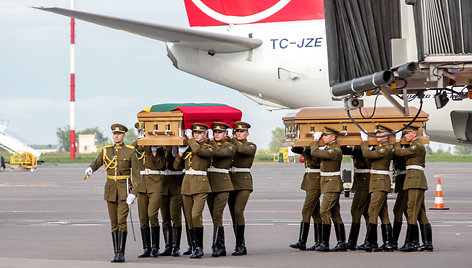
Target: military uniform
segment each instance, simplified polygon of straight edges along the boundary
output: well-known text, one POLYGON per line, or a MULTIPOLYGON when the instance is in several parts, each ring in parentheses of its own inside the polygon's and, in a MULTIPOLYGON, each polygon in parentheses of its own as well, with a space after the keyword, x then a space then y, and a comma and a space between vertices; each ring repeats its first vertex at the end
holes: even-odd
MULTIPOLYGON (((232 219, 236 240, 236 245, 232 255, 238 256, 247 254, 247 250, 245 246, 245 241, 244 234, 245 228, 244 211, 251 192, 253 191, 253 183, 252 176, 250 172, 257 149, 257 146, 253 143, 246 140, 248 139, 238 140, 232 137, 231 142, 236 148, 236 152, 233 158, 231 170, 231 180, 233 184, 234 191, 230 193, 228 204, 232 219)), ((234 125, 236 131, 247 131, 251 126, 249 123, 238 121, 234 125)))
MULTIPOLYGON (((345 228, 341 217, 339 201, 340 194, 343 190, 343 183, 341 179, 340 169, 342 158, 342 153, 341 149, 335 140, 326 146, 325 150, 320 150, 318 140, 316 140, 311 143, 311 155, 321 160, 320 168, 321 170, 321 192, 324 194, 320 209, 320 213, 322 222, 322 241, 320 245, 316 250, 321 251, 329 251, 329 240, 331 225, 331 218, 333 221, 338 242, 335 248, 332 249, 335 251, 346 251, 345 238, 345 228)), ((338 131, 332 128, 325 127, 324 135, 337 135, 338 131)))
MULTIPOLYGON (((112 233, 112 238, 114 246, 115 255, 111 262, 125 262, 124 255, 126 243, 127 231, 127 223, 126 221, 129 210, 126 200, 129 190, 132 167, 132 163, 136 161, 135 152, 134 147, 122 144, 116 145, 105 146, 100 153, 95 161, 89 167, 94 172, 104 165, 107 175, 107 179, 104 192, 104 199, 107 203, 112 233)), ((124 126, 120 124, 113 124, 111 127, 113 133, 126 133, 128 129, 124 126)))
MULTIPOLYGON (((162 177, 162 190, 161 207, 160 205, 162 220, 162 224, 165 243, 166 245, 164 251, 159 254, 162 256, 180 256, 180 244, 182 229, 182 207, 183 209, 181 190, 181 186, 184 174, 182 170, 175 170, 173 165, 174 165, 175 158, 172 147, 165 147, 166 175, 162 177)), ((174 152, 176 156, 178 152, 174 152)))
MULTIPOLYGON (((183 162, 185 165, 185 173, 182 184, 181 190, 184 209, 184 215, 188 224, 190 233, 194 238, 195 249, 190 256, 192 258, 200 258, 203 254, 203 225, 202 214, 208 193, 211 192, 211 189, 207 175, 207 170, 210 165, 211 159, 214 153, 213 147, 203 141, 197 142, 194 138, 190 138, 187 142, 190 147, 184 153, 182 157, 179 155, 175 157, 174 168, 177 170, 182 168, 183 162)), ((195 123, 191 126, 193 131, 206 131, 208 127, 202 124, 195 123)))
MULTIPOLYGON (((406 174, 403 189, 408 191, 407 218, 408 225, 405 245, 402 251, 409 251, 416 250, 413 244, 414 238, 414 233, 417 232, 416 222, 419 221, 421 229, 422 238, 424 243, 420 250, 433 251, 432 238, 432 231, 426 213, 424 202, 424 193, 428 188, 426 178, 424 172, 426 151, 423 144, 417 139, 412 140, 409 148, 402 149, 400 142, 395 142, 394 152, 396 156, 401 156, 407 158, 406 174)), ((411 125, 404 132, 417 131, 419 127, 411 125)))
POLYGON ((305 173, 302 181, 301 188, 302 190, 306 191, 305 200, 302 210, 302 220, 300 226, 299 241, 290 245, 290 247, 302 250, 306 250, 306 244, 309 231, 310 219, 312 217, 314 221, 314 237, 315 244, 307 250, 315 250, 318 245, 319 247, 321 236, 321 226, 320 205, 319 200, 321 193, 320 159, 311 156, 311 152, 310 147, 292 147, 292 152, 303 155, 305 166, 305 173))
POLYGON ((360 229, 360 224, 361 218, 363 215, 367 225, 369 221, 368 212, 368 208, 370 201, 370 194, 369 190, 370 178, 370 161, 366 160, 363 155, 360 147, 356 146, 351 153, 351 157, 353 161, 353 166, 354 178, 351 192, 355 193, 351 206, 351 215, 352 219, 351 228, 347 244, 347 248, 351 250, 357 250, 357 242, 360 229))
MULTIPOLYGON (((387 138, 387 140, 379 142, 379 145, 374 147, 374 150, 369 150, 369 145, 367 141, 363 141, 361 144, 362 151, 365 158, 371 160, 371 174, 369 191, 372 194, 368 210, 369 220, 365 242, 365 243, 358 248, 368 251, 378 251, 380 250, 391 251, 392 249, 390 242, 392 238, 392 228, 388 216, 387 194, 390 192, 391 184, 389 169, 392 156, 392 149, 387 138), (382 225, 381 225, 383 241, 384 242, 382 246, 378 248, 377 239, 377 224, 379 215, 381 218, 382 225)), ((376 133, 387 134, 393 131, 392 130, 382 125, 378 125, 376 133)))
POLYGON ((396 251, 398 248, 398 239, 401 231, 403 214, 407 215, 406 212, 408 198, 408 191, 404 190, 403 189, 404 182, 406 174, 406 157, 393 156, 393 164, 395 177, 394 182, 395 182, 395 186, 394 190, 397 195, 393 210, 394 215, 393 230, 392 246, 396 251))

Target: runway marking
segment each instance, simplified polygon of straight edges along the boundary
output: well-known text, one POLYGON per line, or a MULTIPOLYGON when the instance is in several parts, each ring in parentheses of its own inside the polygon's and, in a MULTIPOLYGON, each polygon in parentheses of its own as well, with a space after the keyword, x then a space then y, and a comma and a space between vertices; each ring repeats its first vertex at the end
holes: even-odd
POLYGON ((433 227, 451 227, 455 225, 453 225, 430 225, 433 227))

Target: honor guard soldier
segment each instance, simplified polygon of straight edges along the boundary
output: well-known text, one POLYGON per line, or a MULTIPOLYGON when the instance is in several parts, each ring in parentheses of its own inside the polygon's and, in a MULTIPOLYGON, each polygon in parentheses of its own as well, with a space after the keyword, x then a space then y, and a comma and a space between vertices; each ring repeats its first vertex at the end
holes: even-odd
POLYGON ((212 192, 208 194, 207 202, 214 226, 213 232, 212 249, 212 257, 226 256, 226 252, 223 222, 223 212, 228 200, 230 192, 234 190, 229 173, 229 169, 232 165, 232 162, 236 149, 234 145, 226 140, 227 134, 227 130, 230 126, 224 123, 218 122, 214 122, 212 125, 212 129, 208 129, 209 144, 214 147, 214 154, 208 172, 208 176, 212 192))
POLYGON ((393 225, 393 235, 392 239, 391 244, 394 250, 398 250, 398 240, 400 233, 402 225, 403 219, 403 213, 407 217, 406 211, 408 198, 407 197, 407 191, 403 190, 404 183, 406 172, 406 159, 407 158, 393 155, 393 159, 394 175, 394 180, 395 186, 394 190, 397 195, 395 203, 393 209, 394 218, 393 225))
POLYGON ((162 225, 165 244, 165 249, 159 254, 162 256, 180 256, 180 245, 182 229, 182 203, 181 186, 184 174, 182 170, 175 170, 173 165, 178 152, 178 146, 165 146, 166 174, 167 175, 162 177, 162 193, 160 210, 161 208, 162 225))
POLYGON ((364 158, 362 151, 360 146, 356 146, 352 149, 351 156, 353 163, 354 178, 351 190, 354 194, 351 206, 351 214, 352 220, 351 227, 347 244, 347 249, 352 250, 357 250, 357 244, 361 221, 361 216, 365 217, 364 218, 367 225, 369 221, 368 212, 368 208, 370 201, 370 194, 369 190, 370 180, 370 161, 364 158))
POLYGON ((340 168, 342 159, 342 151, 336 141, 338 132, 337 130, 326 126, 324 132, 314 132, 314 140, 311 144, 311 155, 321 160, 320 168, 321 182, 321 190, 324 196, 321 204, 320 211, 322 222, 322 230, 321 243, 315 250, 325 252, 330 251, 329 245, 329 241, 331 225, 331 219, 333 220, 337 241, 337 245, 331 251, 346 251, 346 238, 344 224, 341 218, 339 200, 340 194, 343 190, 343 182, 341 176, 340 168), (319 140, 321 136, 327 148, 319 148, 319 140))
POLYGON ((189 258, 200 258, 204 255, 203 248, 203 225, 202 214, 207 197, 211 190, 207 175, 207 171, 214 153, 213 147, 205 142, 207 126, 199 123, 194 123, 191 129, 186 129, 185 134, 188 138, 187 142, 190 146, 179 146, 179 154, 176 158, 174 164, 175 169, 181 169, 185 164, 185 173, 182 184, 181 190, 184 209, 184 215, 189 227, 189 231, 192 237, 193 251, 189 258))
POLYGON ((388 216, 387 195, 390 191, 391 183, 389 170, 392 157, 392 149, 389 143, 389 135, 392 131, 391 129, 382 125, 377 125, 376 134, 379 145, 374 147, 373 151, 369 150, 368 135, 361 131, 361 137, 362 141, 361 146, 362 152, 365 158, 371 160, 371 170, 370 185, 369 189, 371 196, 368 212, 369 222, 367 226, 367 232, 365 242, 358 248, 367 251, 392 251, 393 249, 390 243, 392 239, 392 228, 388 216), (381 226, 383 243, 382 247, 378 247, 377 240, 377 224, 379 215, 381 218, 382 225, 381 226))
POLYGON ((123 144, 125 133, 129 130, 121 124, 113 124, 111 127, 113 134, 114 145, 105 146, 100 153, 97 158, 85 171, 86 176, 85 179, 104 164, 107 175, 107 181, 105 185, 104 198, 107 202, 108 211, 111 224, 112 237, 115 255, 110 262, 125 262, 125 252, 127 233, 127 223, 126 221, 129 210, 126 200, 129 192, 132 163, 136 160, 134 147, 123 144))
POLYGON ((310 224, 310 218, 312 217, 314 221, 314 245, 307 250, 315 250, 319 246, 321 239, 321 226, 320 205, 319 200, 321 193, 321 189, 320 182, 321 178, 320 171, 320 159, 311 156, 311 152, 310 147, 292 147, 292 152, 303 155, 305 166, 305 172, 301 186, 301 189, 306 192, 305 199, 302 210, 302 220, 300 224, 300 228, 299 239, 296 243, 290 244, 290 248, 297 248, 301 250, 306 250, 306 245, 310 224))
MULTIPOLYGON (((257 149, 257 146, 253 143, 246 140, 249 135, 248 129, 252 126, 248 123, 237 120, 234 124, 236 138, 232 138, 231 142, 236 148, 236 152, 233 158, 232 166, 230 170, 234 191, 230 193, 228 204, 232 219, 236 240, 236 245, 232 255, 234 256, 247 255, 247 249, 245 245, 245 239, 244 235, 245 227, 244 211, 251 192, 253 191, 253 180, 250 172, 257 149)), ((228 136, 232 137, 232 129, 228 129, 228 136)))
POLYGON ((419 249, 421 251, 433 251, 432 236, 432 229, 427 217, 424 202, 424 193, 428 188, 426 178, 424 172, 426 151, 423 144, 418 139, 418 131, 419 127, 412 125, 406 127, 404 134, 406 141, 410 142, 410 147, 402 149, 400 143, 402 132, 396 133, 396 142, 394 148, 394 154, 397 156, 406 157, 407 164, 406 169, 407 171, 404 183, 403 189, 408 191, 407 214, 407 230, 405 244, 400 250, 408 252, 417 250, 414 243, 416 233, 418 232, 416 224, 419 220, 423 244, 419 249))

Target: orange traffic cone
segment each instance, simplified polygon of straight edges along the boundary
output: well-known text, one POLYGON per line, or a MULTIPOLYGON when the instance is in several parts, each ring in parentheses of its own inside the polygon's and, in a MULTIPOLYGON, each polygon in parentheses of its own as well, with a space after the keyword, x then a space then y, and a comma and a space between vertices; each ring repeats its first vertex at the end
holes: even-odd
POLYGON ((438 178, 436 192, 435 200, 433 208, 430 208, 430 210, 449 210, 449 208, 445 208, 444 205, 443 197, 442 192, 441 182, 440 178, 438 178))

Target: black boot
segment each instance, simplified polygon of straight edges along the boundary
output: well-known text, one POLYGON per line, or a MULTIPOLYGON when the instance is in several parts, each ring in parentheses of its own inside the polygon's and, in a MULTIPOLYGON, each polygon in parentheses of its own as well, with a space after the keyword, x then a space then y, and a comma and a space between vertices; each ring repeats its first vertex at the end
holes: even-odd
POLYGON ((377 239, 377 224, 368 223, 367 226, 367 231, 365 241, 365 242, 357 248, 360 250, 364 250, 368 252, 372 252, 374 249, 378 248, 377 239))
POLYGON ((165 243, 165 247, 163 251, 158 254, 161 256, 170 256, 172 252, 172 233, 171 229, 173 228, 163 228, 163 234, 165 243))
POLYGON ((186 235, 187 239, 188 247, 183 253, 183 255, 189 255, 191 254, 193 250, 192 245, 193 244, 192 241, 192 236, 190 232, 190 230, 186 224, 186 235))
POLYGON ((195 227, 195 249, 190 256, 190 258, 200 258, 204 255, 203 248, 203 227, 195 227))
POLYGON ((118 255, 117 257, 119 243, 118 240, 118 233, 117 231, 110 233, 112 234, 112 238, 114 251, 114 256, 111 260, 111 262, 116 262, 118 255))
POLYGON ((360 223, 356 223, 352 222, 348 240, 347 245, 347 249, 352 250, 357 250, 357 242, 360 229, 360 223))
POLYGON ((320 245, 321 241, 322 224, 320 223, 314 223, 314 245, 311 247, 306 249, 311 251, 316 250, 316 248, 320 245))
POLYGON ((394 221, 393 225, 392 242, 391 240, 392 249, 394 250, 398 250, 398 240, 401 230, 402 226, 402 222, 398 222, 394 221))
POLYGON ((297 242, 289 245, 292 249, 293 248, 301 250, 306 250, 306 244, 309 231, 310 224, 307 222, 302 222, 301 221, 300 226, 299 238, 297 242))
POLYGON ((217 236, 217 240, 218 250, 219 248, 218 256, 226 256, 225 238, 224 235, 224 228, 223 226, 219 226, 218 229, 217 236))
POLYGON ((176 257, 180 256, 180 243, 181 239, 182 227, 180 226, 176 227, 175 225, 172 229, 172 238, 173 243, 172 244, 172 251, 171 255, 176 257))
POLYGON ((428 224, 420 224, 421 234, 423 245, 417 250, 422 251, 428 251, 432 252, 433 251, 432 236, 432 231, 430 223, 426 223, 428 224))
POLYGON ((115 262, 125 262, 125 251, 126 245, 127 231, 118 231, 118 247, 117 256, 115 262))
POLYGON ((218 257, 219 255, 218 256, 219 251, 217 238, 218 230, 218 226, 214 225, 213 231, 212 248, 212 257, 218 257))
POLYGON ((415 224, 414 231, 412 234, 412 243, 416 249, 417 251, 420 247, 419 238, 419 231, 418 224, 415 224))
POLYGON ((245 225, 235 225, 236 243, 236 245, 234 250, 232 253, 233 256, 236 256, 247 255, 247 250, 245 244, 244 232, 245 230, 245 225))
POLYGON ((399 251, 406 252, 416 251, 417 250, 417 246, 416 248, 414 242, 413 244, 415 237, 415 233, 419 232, 418 231, 417 228, 418 228, 416 224, 408 224, 407 226, 407 230, 405 239, 405 243, 400 249, 399 247, 399 251))
POLYGON ((382 251, 389 252, 393 251, 393 247, 390 244, 391 239, 392 235, 392 228, 391 224, 381 224, 382 239, 383 243, 381 246, 376 249, 372 250, 376 252, 382 251))
POLYGON ((331 224, 322 224, 322 230, 321 241, 320 245, 316 248, 316 251, 327 252, 331 251, 330 250, 329 245, 330 232, 331 228, 331 224))
POLYGON ((150 230, 149 226, 144 228, 141 228, 141 234, 143 246, 143 251, 139 256, 138 254, 138 258, 150 257, 151 249, 150 230))
POLYGON ((159 255, 159 250, 160 228, 159 226, 155 227, 151 227, 151 256, 154 257, 158 257, 159 255))
POLYGON ((345 228, 343 223, 334 223, 334 227, 337 241, 337 243, 335 247, 330 250, 332 251, 347 251, 346 243, 346 239, 345 228))

